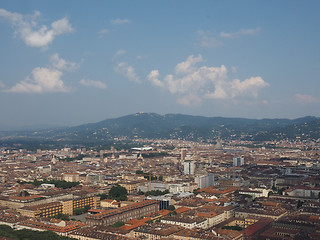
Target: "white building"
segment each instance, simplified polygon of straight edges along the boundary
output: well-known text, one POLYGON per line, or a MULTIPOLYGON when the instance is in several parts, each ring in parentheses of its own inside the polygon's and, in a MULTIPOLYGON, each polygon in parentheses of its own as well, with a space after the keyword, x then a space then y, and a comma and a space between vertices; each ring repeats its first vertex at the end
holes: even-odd
POLYGON ((244 165, 244 157, 240 156, 241 157, 234 157, 233 160, 233 166, 235 166, 235 167, 244 165))
POLYGON ((185 160, 183 164, 184 166, 184 174, 187 175, 194 175, 195 171, 195 164, 193 160, 185 160))
POLYGON ((196 176, 195 178, 195 182, 198 186, 199 189, 200 187, 200 189, 215 185, 214 178, 214 174, 212 173, 208 173, 210 174, 200 176, 196 176))

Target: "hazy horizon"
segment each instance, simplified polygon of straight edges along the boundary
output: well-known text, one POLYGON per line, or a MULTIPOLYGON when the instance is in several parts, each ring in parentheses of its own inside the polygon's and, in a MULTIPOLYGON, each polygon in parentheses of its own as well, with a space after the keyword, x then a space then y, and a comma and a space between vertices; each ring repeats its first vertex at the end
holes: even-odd
MULTIPOLYGON (((120 116, 103 119, 93 122, 83 122, 78 124, 72 125, 60 125, 50 124, 42 123, 44 124, 26 125, 15 125, 17 126, 11 125, 0 125, 0 131, 4 131, 8 130, 10 131, 31 130, 36 130, 50 128, 70 127, 74 127, 83 125, 87 124, 96 123, 106 120, 113 119, 115 119, 128 116, 133 115, 138 113, 132 113, 130 114, 122 115, 120 116)), ((293 120, 301 118, 310 117, 316 117, 314 116, 303 116, 296 118, 255 118, 235 117, 214 116, 193 115, 191 114, 173 113, 168 113, 164 114, 158 114, 162 116, 170 114, 178 114, 195 116, 206 117, 211 117, 216 118, 214 117, 221 118, 233 118, 254 119, 259 120, 266 119, 286 119, 293 120)), ((139 112, 139 113, 152 114, 157 114, 159 113, 151 112, 139 112)))

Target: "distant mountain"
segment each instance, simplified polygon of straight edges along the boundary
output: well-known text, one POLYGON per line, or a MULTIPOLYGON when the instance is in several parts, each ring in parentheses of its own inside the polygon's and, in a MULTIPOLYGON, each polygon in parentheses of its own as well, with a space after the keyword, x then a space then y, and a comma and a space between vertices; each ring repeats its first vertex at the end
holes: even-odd
POLYGON ((309 116, 292 120, 288 119, 263 119, 259 120, 255 119, 237 118, 209 117, 185 115, 181 114, 171 114, 161 115, 154 113, 137 113, 117 118, 109 119, 96 123, 85 124, 75 127, 31 131, 1 132, 0 136, 23 136, 35 139, 43 138, 44 139, 64 141, 85 141, 98 142, 110 140, 117 138, 150 138, 198 140, 223 138, 224 139, 241 139, 262 141, 280 139, 294 139, 298 138, 303 139, 311 138, 316 139, 320 138, 320 118, 313 117, 309 116))

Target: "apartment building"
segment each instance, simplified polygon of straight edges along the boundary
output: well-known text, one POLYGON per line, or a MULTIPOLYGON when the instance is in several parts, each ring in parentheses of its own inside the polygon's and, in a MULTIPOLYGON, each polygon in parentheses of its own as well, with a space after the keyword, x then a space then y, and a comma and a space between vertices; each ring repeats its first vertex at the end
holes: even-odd
POLYGON ((90 225, 110 225, 115 223, 119 221, 123 221, 124 222, 133 219, 142 217, 148 214, 153 213, 159 211, 159 205, 158 201, 152 200, 147 200, 142 202, 133 204, 115 209, 98 211, 97 213, 88 215, 86 218, 86 223, 90 225))

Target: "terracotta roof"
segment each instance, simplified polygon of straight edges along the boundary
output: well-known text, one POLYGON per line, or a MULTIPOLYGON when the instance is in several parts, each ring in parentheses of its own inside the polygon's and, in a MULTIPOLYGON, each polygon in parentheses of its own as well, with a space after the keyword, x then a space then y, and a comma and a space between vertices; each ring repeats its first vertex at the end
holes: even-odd
POLYGON ((182 207, 176 209, 177 214, 179 214, 190 210, 190 208, 182 206, 182 207))

